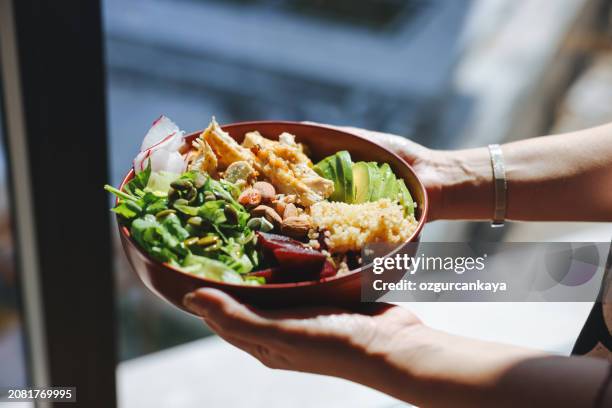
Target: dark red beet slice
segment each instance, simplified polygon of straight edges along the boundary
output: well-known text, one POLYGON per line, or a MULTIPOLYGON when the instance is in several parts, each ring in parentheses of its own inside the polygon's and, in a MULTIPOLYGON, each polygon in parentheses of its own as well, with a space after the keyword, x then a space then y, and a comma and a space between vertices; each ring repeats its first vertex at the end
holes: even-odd
POLYGON ((279 267, 285 272, 299 277, 301 278, 296 280, 304 280, 305 277, 313 278, 317 278, 319 273, 323 267, 326 258, 323 253, 308 248, 300 247, 282 247, 274 250, 273 252, 275 257, 279 264, 279 267))
POLYGON ((258 240, 258 244, 263 248, 272 251, 279 248, 294 247, 303 248, 304 246, 302 243, 286 236, 261 232, 257 232, 258 240))
POLYGON ((321 279, 331 277, 336 275, 337 274, 337 270, 333 264, 330 261, 326 260, 320 273, 320 277, 321 279))

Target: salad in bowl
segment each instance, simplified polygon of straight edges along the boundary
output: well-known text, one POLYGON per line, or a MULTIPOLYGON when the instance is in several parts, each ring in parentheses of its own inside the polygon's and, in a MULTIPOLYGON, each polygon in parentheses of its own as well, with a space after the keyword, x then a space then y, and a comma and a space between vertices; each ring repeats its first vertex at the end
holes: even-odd
POLYGON ((169 270, 210 282, 235 286, 264 287, 323 282, 342 278, 363 267, 362 250, 372 243, 399 245, 416 238, 426 215, 420 205, 426 201, 424 190, 412 172, 408 179, 394 171, 403 161, 384 149, 380 154, 393 155, 393 163, 363 157, 371 142, 353 135, 363 145, 356 154, 362 160, 356 160, 346 148, 333 148, 340 141, 329 137, 330 133, 348 134, 328 129, 315 136, 317 126, 298 124, 284 127, 282 121, 271 127, 269 122, 254 122, 251 130, 247 124, 239 124, 240 131, 227 132, 233 125, 222 127, 213 119, 203 132, 187 135, 169 118, 162 116, 154 122, 133 162, 133 169, 119 189, 106 185, 105 189, 117 196, 114 209, 123 234, 150 262, 163 265, 169 270), (411 191, 411 186, 417 186, 419 191, 411 191))

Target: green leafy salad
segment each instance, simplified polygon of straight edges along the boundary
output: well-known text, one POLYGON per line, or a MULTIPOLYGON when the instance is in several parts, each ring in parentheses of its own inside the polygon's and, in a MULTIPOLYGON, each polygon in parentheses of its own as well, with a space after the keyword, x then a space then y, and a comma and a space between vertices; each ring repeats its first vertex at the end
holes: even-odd
POLYGON ((158 261, 165 262, 186 272, 209 279, 239 284, 264 284, 266 279, 248 274, 259 264, 255 232, 246 225, 250 217, 249 213, 236 199, 241 190, 237 186, 225 180, 215 180, 205 173, 195 170, 184 172, 177 178, 177 174, 161 171, 152 173, 150 160, 148 166, 125 185, 122 191, 106 184, 105 189, 117 196, 117 205, 111 210, 119 215, 122 224, 126 226, 134 240, 145 250, 158 261))

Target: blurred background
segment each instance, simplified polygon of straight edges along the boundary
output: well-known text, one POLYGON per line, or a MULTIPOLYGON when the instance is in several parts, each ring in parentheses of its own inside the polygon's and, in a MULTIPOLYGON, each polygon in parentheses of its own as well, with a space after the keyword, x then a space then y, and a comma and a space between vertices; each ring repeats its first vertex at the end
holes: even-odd
MULTIPOLYGON (((203 128, 214 114, 220 123, 265 119, 304 120, 362 127, 401 135, 433 148, 451 149, 483 145, 579 129, 612 121, 612 14, 609 0, 336 0, 102 0, 107 107, 109 181, 116 186, 127 171, 149 125, 161 114, 167 115, 188 132, 203 128)), ((332 406, 395 406, 393 400, 360 388, 351 388, 350 398, 342 395, 350 384, 266 370, 213 339, 195 341, 211 334, 200 322, 163 303, 146 290, 129 268, 113 231, 118 359, 119 406, 239 406, 283 406, 293 401, 287 393, 309 386, 318 387, 332 406), (263 376, 237 396, 222 385, 243 368, 242 376, 263 376), (161 397, 152 391, 148 400, 141 394, 151 388, 152 378, 183 370, 176 381, 152 382, 164 390, 161 397), (259 395, 272 389, 268 381, 281 381, 287 391, 274 400, 259 395), (206 367, 190 364, 200 358, 206 367)), ((27 360, 15 266, 5 146, 0 142, 0 386, 28 384, 27 360)), ((415 305, 428 321, 454 331, 471 330, 489 319, 499 325, 499 336, 523 333, 509 340, 566 354, 581 323, 569 328, 548 327, 542 330, 561 330, 554 337, 526 335, 552 315, 563 314, 585 318, 589 307, 539 305, 531 322, 521 323, 515 319, 517 307, 473 305, 456 306, 479 319, 458 321, 438 306, 415 305)), ((426 227, 424 240, 610 240, 610 224, 512 224, 492 231, 486 223, 437 222, 426 227)), ((316 397, 305 397, 301 406, 316 406, 316 397)))

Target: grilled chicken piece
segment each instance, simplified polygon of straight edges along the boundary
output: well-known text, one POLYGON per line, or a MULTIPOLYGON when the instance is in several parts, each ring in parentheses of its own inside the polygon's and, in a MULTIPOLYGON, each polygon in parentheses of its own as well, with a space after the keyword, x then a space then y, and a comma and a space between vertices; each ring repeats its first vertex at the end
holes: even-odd
POLYGON ((293 194, 297 196, 297 202, 304 206, 309 206, 326 198, 333 193, 333 182, 319 176, 312 168, 312 161, 304 154, 302 145, 295 142, 294 136, 288 133, 281 134, 278 141, 267 139, 257 132, 248 132, 242 145, 251 149, 255 155, 255 167, 261 173, 283 194, 293 194))
POLYGON ((190 153, 189 161, 190 163, 188 167, 189 170, 199 170, 212 175, 216 173, 218 164, 217 157, 208 143, 200 137, 199 137, 191 143, 196 150, 195 150, 190 153))
POLYGON ((235 161, 245 161, 251 164, 254 160, 254 155, 249 149, 242 146, 235 141, 227 132, 223 131, 214 118, 213 118, 210 124, 200 137, 208 143, 214 152, 218 161, 219 170, 223 170, 235 161))

